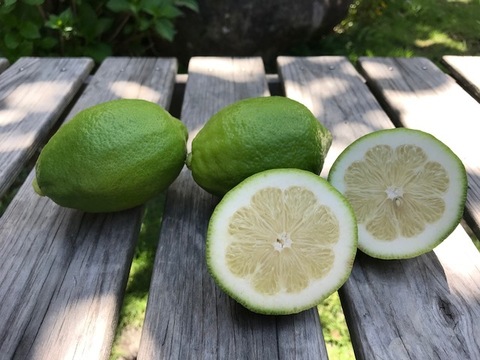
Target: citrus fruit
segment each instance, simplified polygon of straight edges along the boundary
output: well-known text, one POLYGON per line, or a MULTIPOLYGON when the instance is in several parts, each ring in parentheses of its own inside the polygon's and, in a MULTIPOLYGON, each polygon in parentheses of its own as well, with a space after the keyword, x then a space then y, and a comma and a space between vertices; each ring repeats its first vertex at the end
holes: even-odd
POLYGON ((178 175, 185 163, 187 130, 181 121, 173 117, 159 105, 144 100, 130 99, 119 99, 95 105, 80 112, 56 132, 42 150, 35 166, 36 176, 33 185, 36 192, 50 198, 59 205, 89 212, 109 212, 122 210, 139 205, 166 188, 178 175))
POLYGON ((428 133, 412 129, 398 128, 373 132, 358 139, 347 147, 334 162, 329 174, 329 181, 348 199, 354 210, 357 218, 359 238, 359 249, 373 257, 388 259, 410 258, 430 251, 448 236, 460 221, 462 216, 466 199, 467 181, 465 168, 459 158, 442 142, 428 133))
POLYGON ((193 178, 202 188, 220 197, 247 177, 261 171, 274 168, 298 168, 319 174, 322 168, 325 156, 330 146, 332 138, 330 133, 303 104, 284 97, 273 96, 243 99, 225 107, 210 118, 192 141, 192 148, 187 160, 187 165, 191 170, 193 178))
POLYGON ((208 269, 218 285, 235 300, 254 312, 266 314, 292 314, 315 306, 339 288, 346 280, 351 272, 357 248, 357 229, 353 211, 344 197, 324 179, 308 171, 296 169, 271 169, 253 175, 244 180, 225 195, 214 209, 207 231, 206 256, 208 269))

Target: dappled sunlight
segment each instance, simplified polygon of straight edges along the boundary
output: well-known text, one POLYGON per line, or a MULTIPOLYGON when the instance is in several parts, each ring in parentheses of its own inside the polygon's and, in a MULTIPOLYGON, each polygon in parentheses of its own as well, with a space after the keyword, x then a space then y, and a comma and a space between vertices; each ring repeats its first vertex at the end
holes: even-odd
POLYGON ((4 127, 8 125, 12 125, 19 122, 20 121, 27 115, 28 111, 23 109, 16 109, 9 108, 5 109, 0 109, 0 127, 4 127))
POLYGON ((18 85, 8 93, 3 98, 0 110, 0 153, 6 153, 30 148, 34 143, 37 135, 35 129, 40 121, 39 115, 43 114, 47 115, 56 111, 58 106, 58 99, 65 96, 65 90, 68 86, 68 82, 58 81, 39 81, 18 85))
POLYGON ((451 235, 433 250, 446 270, 445 274, 447 282, 455 291, 462 291, 461 285, 459 288, 459 282, 470 284, 463 290, 461 295, 467 299, 476 302, 480 302, 480 268, 479 253, 470 237, 461 225, 458 225, 451 235))
MULTIPOLYGON (((216 77, 220 77, 224 79, 230 79, 232 71, 234 67, 234 63, 232 58, 226 57, 208 57, 208 67, 204 66, 203 61, 191 61, 189 65, 189 71, 190 75, 193 72, 198 74, 207 75, 211 75, 216 77), (198 64, 199 66, 195 66, 198 64)), ((202 60, 203 58, 199 57, 195 60, 202 60)))
POLYGON ((109 90, 117 97, 122 98, 130 98, 141 99, 153 102, 158 102, 162 95, 156 90, 142 84, 138 82, 132 81, 115 81, 109 86, 109 90))
MULTIPOLYGON (((479 255, 478 251, 472 241, 470 237, 464 229, 462 225, 458 225, 452 233, 439 245, 434 250, 435 254, 441 259, 448 259, 448 262, 454 267, 456 272, 461 272, 470 273, 475 271, 479 273, 475 275, 480 277, 480 273, 478 266, 479 265, 478 261, 479 255)), ((478 280, 478 284, 480 284, 480 278, 478 280)))
POLYGON ((35 113, 52 111, 58 102, 58 98, 59 98, 65 95, 65 90, 70 84, 65 81, 36 81, 36 82, 21 84, 11 91, 3 100, 6 105, 6 109, 13 108, 17 110, 24 110, 35 113), (41 96, 38 96, 40 92, 41 96))
POLYGON ((260 83, 265 89, 259 94, 245 92, 245 95, 254 96, 269 96, 268 89, 263 60, 259 57, 194 57, 190 60, 188 67, 189 77, 194 77, 199 75, 206 78, 211 77, 226 81, 222 85, 226 87, 222 89, 217 89, 228 93, 229 88, 235 83, 237 85, 251 85, 257 87, 260 83))
POLYGON ((473 2, 473 0, 447 0, 448 3, 455 3, 468 4, 473 2))
POLYGON ((110 317, 99 317, 91 318, 92 314, 95 316, 96 311, 92 310, 92 307, 99 309, 104 308, 114 308, 117 301, 116 297, 112 294, 95 294, 95 298, 79 298, 66 304, 61 304, 61 307, 55 309, 51 316, 47 315, 38 334, 38 338, 35 344, 41 344, 41 346, 35 347, 32 352, 33 358, 38 359, 46 359, 51 358, 54 353, 54 358, 71 359, 79 358, 86 359, 96 359, 98 355, 105 352, 105 342, 104 334, 111 332, 111 321, 110 317), (78 341, 63 341, 63 337, 58 334, 65 334, 65 338, 74 338, 78 341), (60 319, 69 319, 71 320, 64 322, 60 319))
POLYGON ((474 99, 467 96, 464 91, 454 81, 443 83, 437 87, 419 92, 421 96, 415 96, 411 93, 394 90, 384 90, 387 98, 393 99, 392 102, 402 123, 410 127, 421 127, 452 147, 455 153, 460 156, 463 161, 467 163, 478 163, 478 153, 475 149, 480 131, 480 121, 478 121, 478 114, 480 110, 480 106, 474 99), (462 105, 460 114, 459 109, 451 104, 455 102, 457 98, 462 105), (444 126, 444 124, 451 122, 452 126, 444 126), (469 129, 469 131, 460 131, 463 129, 469 129), (438 101, 443 98, 446 101, 438 101))
MULTIPOLYGON (((19 135, 11 134, 6 138, 2 138, 0 144, 0 152, 10 152, 23 149, 29 148, 34 142, 35 138, 35 134, 32 132, 26 132, 28 133, 17 134, 19 135)), ((1 136, 1 131, 0 134, 1 136)))
POLYGON ((289 98, 299 102, 306 106, 316 117, 323 113, 323 107, 321 102, 314 102, 313 97, 305 96, 305 91, 301 84, 300 85, 297 81, 293 81, 289 79, 283 80, 286 91, 286 96, 289 98))
POLYGON ((447 34, 442 32, 437 31, 433 31, 428 34, 428 37, 421 39, 416 39, 414 42, 415 46, 421 48, 425 48, 437 45, 440 45, 450 49, 455 50, 459 52, 467 52, 467 46, 465 42, 461 41, 457 41, 452 38, 447 34))

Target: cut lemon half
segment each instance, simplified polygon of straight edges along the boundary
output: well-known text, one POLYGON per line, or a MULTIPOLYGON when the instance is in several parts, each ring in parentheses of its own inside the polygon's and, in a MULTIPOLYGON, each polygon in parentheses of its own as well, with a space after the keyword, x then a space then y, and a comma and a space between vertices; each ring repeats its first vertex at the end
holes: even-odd
POLYGON ((357 232, 354 214, 346 199, 324 179, 308 171, 295 169, 275 169, 261 172, 251 176, 229 191, 215 208, 209 224, 207 236, 207 266, 216 283, 235 300, 254 312, 265 314, 292 314, 315 306, 339 288, 351 273, 357 246, 357 232))
POLYGON ((414 257, 432 250, 451 233, 461 220, 466 199, 467 185, 466 171, 461 161, 448 147, 435 137, 422 131, 403 128, 398 128, 373 132, 360 138, 348 146, 335 161, 329 173, 329 181, 348 199, 354 210, 358 222, 359 249, 371 256, 384 259, 397 259, 414 257))

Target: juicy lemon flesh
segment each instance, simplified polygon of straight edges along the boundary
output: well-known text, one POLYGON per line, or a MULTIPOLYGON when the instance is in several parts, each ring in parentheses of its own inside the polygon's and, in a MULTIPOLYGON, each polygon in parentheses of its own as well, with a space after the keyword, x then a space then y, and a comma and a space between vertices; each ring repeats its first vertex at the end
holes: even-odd
POLYGON ((280 293, 298 293, 308 287, 311 281, 325 277, 333 267, 335 256, 332 246, 339 241, 339 226, 337 218, 327 206, 319 204, 314 194, 308 189, 298 186, 293 186, 283 190, 272 187, 263 188, 253 195, 248 206, 238 209, 230 219, 228 227, 230 238, 226 253, 226 263, 230 271, 236 276, 250 281, 252 288, 260 294, 273 295, 280 293))
POLYGON ((348 167, 344 178, 346 186, 345 196, 349 201, 353 208, 359 224, 364 224, 366 229, 375 239, 388 241, 401 237, 409 238, 417 236, 423 232, 426 225, 438 221, 445 212, 445 204, 443 197, 449 186, 449 177, 447 171, 440 163, 429 160, 424 150, 419 146, 408 144, 398 146, 394 148, 388 145, 378 145, 373 147, 366 152, 362 160, 354 162, 348 167))

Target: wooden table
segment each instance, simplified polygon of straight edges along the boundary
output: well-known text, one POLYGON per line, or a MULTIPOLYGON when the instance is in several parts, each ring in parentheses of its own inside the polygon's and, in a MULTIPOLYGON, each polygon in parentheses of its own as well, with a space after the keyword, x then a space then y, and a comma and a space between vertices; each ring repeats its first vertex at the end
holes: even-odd
MULTIPOLYGON (((177 60, 169 58, 107 58, 97 69, 89 58, 23 58, 12 64, 0 59, 0 193, 4 195, 25 167, 30 168, 38 151, 59 125, 85 107, 116 98, 142 98, 166 106, 181 107, 181 118, 189 129, 191 138, 211 115, 222 107, 241 98, 281 94, 305 103, 333 134, 334 139, 322 176, 326 175, 333 161, 343 148, 360 136, 379 129, 401 126, 416 128, 432 133, 451 147, 465 163, 470 184, 464 222, 478 235, 480 219, 480 128, 479 79, 480 57, 444 57, 446 67, 454 79, 425 58, 361 58, 356 67, 343 57, 278 57, 278 74, 266 74, 260 58, 192 58, 186 74, 177 74, 177 60)), ((0 219, 0 359, 106 359, 109 355, 142 218, 142 207, 116 213, 94 215, 60 207, 32 192, 32 170, 0 219)), ((219 290, 207 273, 204 255, 205 234, 209 217, 218 200, 197 186, 186 167, 168 190, 138 359, 326 359, 327 355, 317 310, 313 309, 292 316, 268 317, 250 313, 219 290)), ((351 277, 339 292, 357 359, 480 359, 480 255, 463 227, 459 226, 448 239, 431 252, 410 260, 382 261, 358 254, 351 277)))

